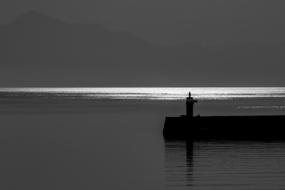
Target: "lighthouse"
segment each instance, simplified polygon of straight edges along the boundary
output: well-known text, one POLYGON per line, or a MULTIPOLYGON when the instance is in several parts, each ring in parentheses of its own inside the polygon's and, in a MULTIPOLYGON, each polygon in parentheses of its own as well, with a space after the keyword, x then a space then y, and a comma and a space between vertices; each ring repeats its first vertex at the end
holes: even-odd
POLYGON ((191 95, 191 92, 189 92, 189 95, 186 99, 186 116, 189 117, 194 117, 194 104, 197 103, 197 99, 196 101, 191 95))

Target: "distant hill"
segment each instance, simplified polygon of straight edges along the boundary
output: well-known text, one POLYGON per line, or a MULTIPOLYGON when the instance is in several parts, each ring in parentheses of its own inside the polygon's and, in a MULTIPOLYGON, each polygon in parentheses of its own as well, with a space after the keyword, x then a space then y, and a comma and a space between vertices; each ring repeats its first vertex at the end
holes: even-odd
POLYGON ((33 11, 22 15, 12 23, 0 27, 0 86, 280 86, 285 85, 284 67, 285 55, 285 44, 243 44, 224 47, 202 47, 198 45, 188 44, 172 47, 153 44, 144 41, 127 32, 106 30, 102 25, 95 24, 66 23, 33 11))

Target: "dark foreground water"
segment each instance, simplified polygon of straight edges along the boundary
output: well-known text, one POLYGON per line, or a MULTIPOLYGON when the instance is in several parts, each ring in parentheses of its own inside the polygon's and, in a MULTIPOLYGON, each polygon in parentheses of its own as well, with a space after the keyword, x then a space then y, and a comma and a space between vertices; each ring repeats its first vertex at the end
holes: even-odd
MULTIPOLYGON (((162 134, 164 119, 166 115, 179 115, 184 113, 184 101, 120 100, 103 100, 26 97, 5 97, 0 100, 0 189, 12 189, 46 190, 55 189, 120 189, 124 190, 133 189, 153 189, 157 190, 170 189, 285 189, 285 142, 200 142, 169 142, 164 140, 162 134)), ((273 98, 234 100, 204 100, 199 103, 197 110, 201 115, 252 114, 284 114, 284 98, 273 98)))

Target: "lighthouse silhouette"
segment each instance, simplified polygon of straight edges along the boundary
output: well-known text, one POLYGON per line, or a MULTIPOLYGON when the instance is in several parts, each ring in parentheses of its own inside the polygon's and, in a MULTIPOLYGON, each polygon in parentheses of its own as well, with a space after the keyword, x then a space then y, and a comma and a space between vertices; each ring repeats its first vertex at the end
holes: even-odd
POLYGON ((197 103, 197 99, 196 101, 191 95, 191 92, 189 92, 189 94, 187 98, 186 99, 186 116, 189 117, 194 117, 194 104, 197 103))

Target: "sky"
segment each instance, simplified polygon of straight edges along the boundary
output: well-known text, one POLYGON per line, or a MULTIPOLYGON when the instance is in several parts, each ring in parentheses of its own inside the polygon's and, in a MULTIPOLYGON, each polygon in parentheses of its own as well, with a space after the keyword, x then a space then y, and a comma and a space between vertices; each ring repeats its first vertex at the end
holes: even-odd
POLYGON ((23 86, 27 87, 32 86, 60 87, 65 86, 157 86, 285 86, 284 70, 285 54, 285 22, 284 0, 0 0, 0 7, 0 61, 1 65, 0 76, 0 86, 4 87, 23 86))
POLYGON ((30 10, 37 10, 54 17, 69 21, 73 21, 85 23, 98 23, 103 24, 111 29, 124 30, 131 32, 140 37, 148 41, 164 44, 169 44, 186 43, 190 42, 209 45, 246 42, 277 43, 285 40, 283 36, 285 29, 284 19, 285 15, 284 8, 285 4, 285 0, 0 0, 0 24, 8 23, 17 16, 30 10))

